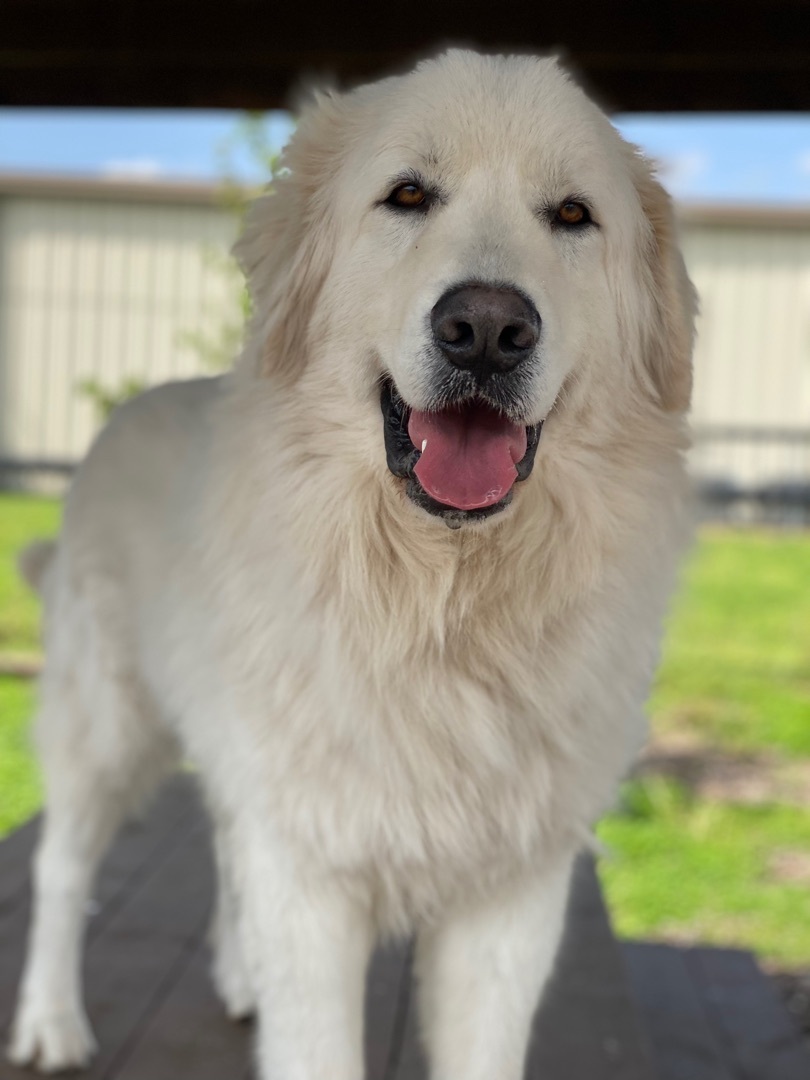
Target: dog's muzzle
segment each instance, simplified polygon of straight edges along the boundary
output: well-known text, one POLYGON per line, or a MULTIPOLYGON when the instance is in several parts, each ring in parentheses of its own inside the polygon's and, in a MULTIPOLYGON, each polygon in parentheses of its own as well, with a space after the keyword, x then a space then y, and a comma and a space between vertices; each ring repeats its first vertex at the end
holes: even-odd
POLYGON ((457 528, 467 522, 486 518, 504 509, 512 500, 514 483, 527 479, 533 469, 542 423, 526 426, 511 419, 480 397, 473 396, 446 409, 427 412, 412 410, 401 397, 390 379, 385 379, 380 390, 387 464, 391 472, 406 481, 406 493, 418 505, 431 514, 441 517, 450 528, 457 528))

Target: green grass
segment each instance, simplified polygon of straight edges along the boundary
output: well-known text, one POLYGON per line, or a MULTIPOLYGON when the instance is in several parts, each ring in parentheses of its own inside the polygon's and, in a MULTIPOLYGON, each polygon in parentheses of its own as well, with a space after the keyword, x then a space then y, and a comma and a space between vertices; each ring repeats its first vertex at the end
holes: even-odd
MULTIPOLYGON (((654 733, 665 738, 686 733, 695 742, 733 753, 768 750, 795 762, 810 761, 810 533, 704 531, 685 571, 682 587, 669 620, 662 664, 650 705, 654 733)), ((670 781, 654 777, 627 785, 621 809, 601 823, 598 835, 612 853, 600 863, 600 873, 616 928, 621 935, 710 942, 752 948, 767 961, 810 966, 810 922, 807 918, 810 879, 810 806, 777 804, 750 806, 694 798, 670 781), (781 880, 769 864, 781 852, 806 868, 798 881, 781 880)))
MULTIPOLYGON (((39 605, 37 599, 20 579, 15 566, 16 553, 33 538, 52 535, 58 530, 59 504, 54 500, 4 494, 0 498, 0 652, 32 652, 39 648, 39 605)), ((34 685, 30 681, 0 676, 0 837, 36 811, 41 801, 38 773, 29 747, 28 728, 34 702, 34 685)))
POLYGON ((601 862, 600 871, 618 934, 628 937, 648 937, 749 947, 771 962, 793 965, 810 963, 810 920, 806 917, 810 884, 807 880, 781 880, 777 858, 791 856, 810 861, 810 810, 777 804, 746 806, 692 799, 674 783, 659 779, 627 785, 625 811, 605 820, 598 832, 609 853, 601 862))
POLYGON ((59 503, 55 500, 2 493, 0 497, 0 651, 36 651, 39 646, 39 604, 17 572, 15 562, 17 553, 34 538, 53 536, 58 530, 60 510, 59 503))
POLYGON ((654 728, 657 732, 688 731, 728 750, 757 750, 768 746, 793 756, 810 756, 810 534, 705 532, 686 570, 684 584, 670 620, 663 662, 651 703, 654 728))
POLYGON ((34 687, 32 683, 17 678, 0 677, 0 837, 36 812, 41 802, 41 793, 37 768, 32 756, 29 739, 29 723, 34 705, 34 687))

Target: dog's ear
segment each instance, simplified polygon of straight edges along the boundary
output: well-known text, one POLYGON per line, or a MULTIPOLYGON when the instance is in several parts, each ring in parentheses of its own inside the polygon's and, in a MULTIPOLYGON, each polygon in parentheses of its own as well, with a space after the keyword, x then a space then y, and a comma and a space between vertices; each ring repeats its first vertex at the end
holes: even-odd
POLYGON ((267 192, 252 203, 247 212, 242 233, 232 250, 246 277, 252 310, 247 356, 257 374, 272 373, 291 378, 302 369, 309 344, 315 304, 327 274, 333 250, 332 225, 326 191, 331 175, 336 171, 341 145, 339 134, 344 110, 341 98, 334 92, 317 92, 301 113, 295 133, 282 157, 279 173, 267 192))
POLYGON ((649 227, 642 257, 644 261, 651 304, 648 321, 642 332, 641 341, 647 375, 658 403, 667 411, 685 411, 689 406, 692 384, 692 357, 697 300, 696 293, 688 276, 677 241, 672 200, 654 176, 649 164, 637 151, 633 150, 632 158, 635 186, 649 227))

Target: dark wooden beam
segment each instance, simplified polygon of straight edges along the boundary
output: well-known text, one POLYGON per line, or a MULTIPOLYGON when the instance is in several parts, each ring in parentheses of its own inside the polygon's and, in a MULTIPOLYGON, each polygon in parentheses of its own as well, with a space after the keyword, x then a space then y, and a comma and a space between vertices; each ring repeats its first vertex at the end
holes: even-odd
POLYGON ((628 0, 622 3, 582 0, 576 5, 479 0, 409 7, 361 1, 349 6, 321 0, 282 5, 263 0, 232 0, 224 5, 188 0, 4 0, 0 8, 0 105, 271 108, 285 105, 290 90, 301 78, 331 76, 349 83, 409 65, 413 59, 449 43, 466 43, 487 49, 562 50, 590 88, 609 107, 624 110, 810 110, 810 4, 805 0, 628 0))

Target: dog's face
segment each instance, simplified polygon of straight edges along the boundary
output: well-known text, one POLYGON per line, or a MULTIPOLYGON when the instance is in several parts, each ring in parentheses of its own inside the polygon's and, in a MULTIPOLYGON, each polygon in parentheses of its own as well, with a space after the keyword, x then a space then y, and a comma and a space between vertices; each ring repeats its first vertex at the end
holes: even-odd
MULTIPOLYGON (((691 313, 685 274, 669 239, 667 199, 600 112, 550 59, 489 57, 456 52, 418 67, 414 73, 319 102, 305 118, 289 156, 288 197, 270 195, 269 209, 289 214, 278 259, 300 260, 296 297, 270 299, 270 310, 297 305, 296 334, 322 365, 339 359, 342 377, 359 404, 372 392, 380 401, 379 437, 389 467, 418 506, 454 525, 493 515, 510 503, 516 483, 530 476, 543 422, 573 384, 608 395, 644 390, 663 407, 683 408, 687 398, 691 313)), ((286 310, 286 344, 276 339, 274 347, 296 354, 286 310)))

